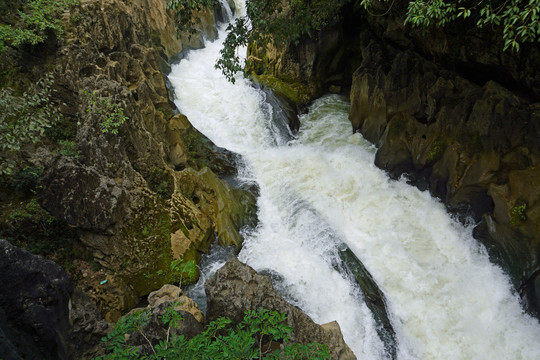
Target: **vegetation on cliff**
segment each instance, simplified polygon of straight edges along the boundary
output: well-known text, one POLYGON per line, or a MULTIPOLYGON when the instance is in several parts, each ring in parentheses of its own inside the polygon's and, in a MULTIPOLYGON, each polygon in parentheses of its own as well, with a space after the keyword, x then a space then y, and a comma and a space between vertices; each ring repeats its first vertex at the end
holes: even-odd
POLYGON ((1 0, 0 5, 1 20, 0 27, 0 52, 5 51, 7 46, 17 47, 27 44, 35 45, 46 40, 48 35, 51 31, 55 33, 62 33, 63 29, 61 16, 62 12, 70 6, 77 4, 79 0, 41 0, 13 1, 1 0))

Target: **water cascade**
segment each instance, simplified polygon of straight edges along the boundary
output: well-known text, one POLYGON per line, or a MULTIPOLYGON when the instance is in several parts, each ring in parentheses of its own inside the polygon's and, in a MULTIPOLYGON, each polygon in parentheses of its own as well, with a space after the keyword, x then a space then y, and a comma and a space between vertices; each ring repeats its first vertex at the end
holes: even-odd
MULTIPOLYGON (((266 101, 267 95, 238 74, 235 84, 228 82, 214 66, 226 34, 222 26, 216 42, 208 42, 204 49, 193 51, 173 67, 169 79, 175 89, 176 104, 196 128, 218 145, 240 154, 243 160, 239 180, 258 183, 260 190, 258 201, 260 223, 256 229, 245 235, 245 242, 239 258, 257 270, 277 274, 279 291, 320 324, 338 320, 346 341, 359 359, 386 359, 394 357, 387 343, 379 335, 381 326, 368 306, 369 294, 364 298, 355 276, 339 270, 340 264, 355 257, 360 261, 384 295, 396 341, 395 358, 403 359, 540 359, 540 327, 537 321, 522 312, 517 295, 513 293, 508 279, 501 269, 491 264, 486 253, 471 236, 472 229, 462 225, 449 216, 440 202, 401 181, 389 180, 385 173, 374 166, 374 148, 358 134, 352 134, 348 116, 349 102, 338 96, 326 96, 314 102, 307 114, 300 116, 301 127, 295 139, 275 120, 280 111, 266 101)), ((241 13, 243 4, 237 2, 237 8, 241 13)))

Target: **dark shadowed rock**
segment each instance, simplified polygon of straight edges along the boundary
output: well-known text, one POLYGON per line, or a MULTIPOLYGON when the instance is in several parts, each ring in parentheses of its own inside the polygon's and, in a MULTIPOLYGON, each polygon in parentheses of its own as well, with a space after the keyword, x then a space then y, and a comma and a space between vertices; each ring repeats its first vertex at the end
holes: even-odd
POLYGON ((293 342, 306 343, 318 342, 327 346, 333 359, 357 359, 342 338, 341 330, 338 334, 339 325, 335 322, 323 325, 318 325, 299 309, 286 301, 275 290, 269 277, 260 275, 252 268, 235 258, 227 263, 206 282, 205 287, 208 302, 207 311, 207 320, 212 321, 223 316, 228 317, 235 323, 239 323, 243 318, 245 310, 254 310, 260 308, 286 313, 288 325, 294 329, 290 337, 293 342))
POLYGON ((0 293, 0 338, 4 336, 4 343, 0 348, 0 357, 6 359, 16 359, 15 350, 22 358, 35 359, 68 359, 69 326, 68 307, 69 299, 73 290, 73 285, 69 276, 62 268, 55 263, 15 247, 5 240, 0 240, 0 282, 2 286, 0 293))
POLYGON ((71 336, 70 340, 72 348, 71 352, 75 358, 93 358, 104 354, 105 350, 105 345, 101 340, 108 332, 112 330, 112 324, 105 321, 101 315, 96 305, 91 301, 90 297, 78 288, 75 288, 69 304, 69 319, 71 326, 71 336))

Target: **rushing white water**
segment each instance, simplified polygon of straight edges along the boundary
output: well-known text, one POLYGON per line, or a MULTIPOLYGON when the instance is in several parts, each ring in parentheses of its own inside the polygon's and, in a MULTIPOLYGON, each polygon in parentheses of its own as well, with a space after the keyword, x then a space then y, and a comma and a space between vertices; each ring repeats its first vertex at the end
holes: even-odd
POLYGON ((489 263, 487 256, 471 237, 471 230, 452 220, 439 202, 401 181, 392 181, 373 165, 374 149, 358 134, 353 134, 347 118, 348 103, 335 95, 318 99, 307 114, 301 117, 302 126, 297 139, 286 143, 285 138, 277 142, 263 94, 238 74, 236 84, 230 84, 214 66, 225 35, 221 29, 220 40, 206 44, 206 48, 192 52, 173 68, 169 78, 174 87, 178 106, 196 127, 218 145, 241 154, 245 160, 242 176, 259 184, 259 227, 247 235, 240 259, 258 270, 269 270, 280 275, 280 290, 318 323, 338 320, 345 338, 359 359, 382 359, 386 357, 384 346, 377 336, 375 322, 353 283, 334 270, 332 263, 338 244, 345 242, 369 270, 387 298, 391 318, 398 340, 398 359, 540 359, 540 328, 537 321, 524 314, 508 280, 499 268, 489 263))

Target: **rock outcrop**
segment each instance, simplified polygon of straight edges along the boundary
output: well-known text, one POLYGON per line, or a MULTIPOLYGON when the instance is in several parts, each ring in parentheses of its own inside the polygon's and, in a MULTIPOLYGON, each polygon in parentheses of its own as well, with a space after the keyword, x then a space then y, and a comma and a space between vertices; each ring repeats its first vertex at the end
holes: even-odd
POLYGON ((280 296, 274 288, 270 278, 259 274, 249 266, 242 263, 236 258, 229 261, 206 282, 205 289, 207 296, 207 320, 212 321, 222 316, 228 317, 235 323, 239 323, 243 318, 245 310, 254 310, 262 308, 287 314, 287 324, 292 328, 291 341, 302 343, 310 343, 317 342, 327 346, 333 359, 357 359, 344 341, 338 323, 334 322, 322 325, 318 325, 299 309, 289 303, 280 296))
POLYGON ((450 210, 463 218, 472 217, 477 223, 474 236, 485 244, 493 259, 505 268, 521 295, 527 308, 534 312, 540 309, 540 299, 537 293, 539 264, 537 260, 540 249, 537 245, 540 233, 538 212, 540 208, 537 195, 540 174, 537 169, 540 152, 539 104, 510 90, 491 80, 480 84, 425 58, 412 49, 402 50, 382 41, 366 31, 359 36, 362 63, 352 77, 350 119, 354 130, 360 132, 378 147, 375 163, 396 178, 406 173, 412 183, 442 199, 450 210))
POLYGON ((103 355, 106 349, 106 345, 102 342, 102 338, 106 336, 113 328, 114 325, 104 320, 100 313, 98 308, 92 301, 90 297, 79 288, 75 288, 68 305, 69 311, 69 319, 71 328, 70 333, 70 358, 88 359, 103 355))

